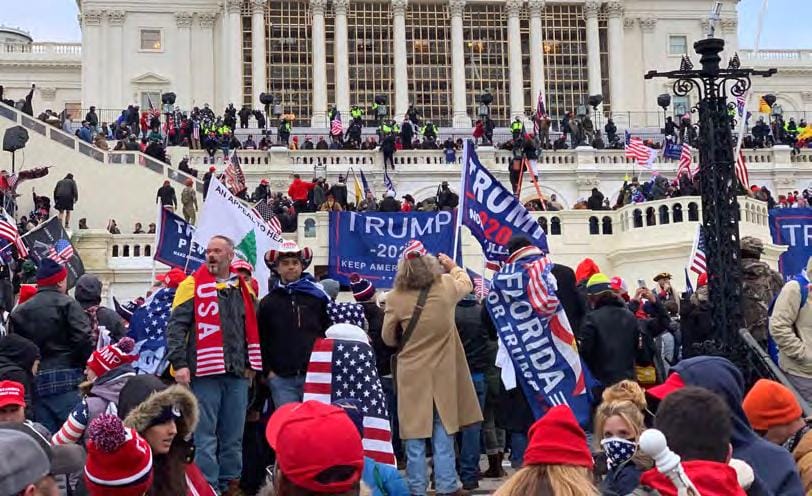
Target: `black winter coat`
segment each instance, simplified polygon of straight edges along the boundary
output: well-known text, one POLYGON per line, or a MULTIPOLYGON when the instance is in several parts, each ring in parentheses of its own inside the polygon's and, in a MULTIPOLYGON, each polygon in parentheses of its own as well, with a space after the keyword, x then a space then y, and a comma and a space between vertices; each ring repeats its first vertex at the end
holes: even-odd
POLYGON ((380 202, 379 207, 379 212, 401 212, 401 207, 400 202, 391 197, 386 197, 380 202))
POLYGON ((39 348, 31 341, 15 334, 11 334, 0 338, 0 380, 8 380, 18 382, 24 386, 27 411, 33 414, 32 401, 32 394, 34 390, 34 377, 32 370, 35 361, 40 358, 39 348))
POLYGON ((557 285, 556 294, 561 302, 571 327, 574 333, 579 333, 581 322, 588 309, 588 304, 584 295, 578 291, 575 276, 573 269, 566 265, 555 263, 551 271, 556 280, 557 285))
POLYGON ((606 294, 596 305, 594 310, 586 315, 581 324, 581 343, 580 353, 595 378, 607 387, 623 379, 636 379, 635 366, 640 335, 637 319, 626 307, 625 303, 615 295, 606 294))
POLYGON ((258 321, 264 373, 273 372, 280 377, 289 377, 305 374, 314 342, 317 338, 325 336, 325 331, 331 325, 326 311, 327 301, 305 294, 295 292, 291 294, 281 287, 273 290, 261 300, 258 310, 258 321))
POLYGON ((474 300, 464 299, 457 304, 455 315, 455 321, 465 352, 467 362, 471 373, 484 372, 494 364, 496 348, 490 339, 487 327, 483 324, 482 306, 474 300))
POLYGON ((41 358, 40 371, 59 369, 84 369, 87 360, 95 347, 91 337, 89 319, 77 301, 70 297, 61 293, 54 287, 43 287, 30 299, 12 311, 9 322, 10 332, 21 336, 30 340, 39 347, 41 358))
POLYGON ((701 300, 694 298, 683 298, 680 305, 680 327, 682 339, 682 354, 683 358, 690 358, 702 354, 697 347, 699 345, 713 336, 714 332, 711 316, 711 307, 709 301, 705 300, 701 300))

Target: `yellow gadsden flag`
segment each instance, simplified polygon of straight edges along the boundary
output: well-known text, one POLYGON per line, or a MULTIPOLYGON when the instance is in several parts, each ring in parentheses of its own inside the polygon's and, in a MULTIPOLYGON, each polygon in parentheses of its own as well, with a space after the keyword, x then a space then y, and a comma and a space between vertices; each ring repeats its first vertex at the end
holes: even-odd
POLYGON ((767 103, 763 97, 761 97, 759 101, 759 112, 761 113, 765 113, 769 114, 771 112, 771 108, 767 103))

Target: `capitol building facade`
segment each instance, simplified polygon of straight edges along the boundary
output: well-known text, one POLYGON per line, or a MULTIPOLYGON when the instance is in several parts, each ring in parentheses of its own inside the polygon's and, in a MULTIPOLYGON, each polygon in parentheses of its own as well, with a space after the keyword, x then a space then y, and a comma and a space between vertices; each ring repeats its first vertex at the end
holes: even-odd
MULTIPOLYGON (((411 103, 428 119, 442 127, 469 128, 477 113, 479 95, 488 90, 492 94, 491 117, 499 127, 534 111, 539 92, 543 90, 548 110, 554 118, 585 104, 589 95, 602 95, 601 109, 621 126, 656 126, 662 119, 656 96, 672 92, 669 82, 643 80, 645 71, 676 69, 683 54, 693 55, 693 42, 705 36, 710 26, 708 0, 502 0, 183 0, 126 2, 110 0, 83 0, 79 2, 82 44, 59 44, 30 39, 24 31, 2 28, 0 36, 0 67, 8 95, 19 99, 35 81, 38 85, 34 108, 120 109, 131 103, 160 105, 160 94, 174 91, 181 109, 209 104, 218 111, 230 103, 260 108, 259 93, 271 93, 284 112, 296 115, 295 126, 327 127, 327 110, 334 105, 345 114, 353 104, 368 110, 376 96, 386 97, 390 116, 400 119, 411 103)), ((756 83, 756 90, 773 91, 785 113, 812 110, 812 51, 764 51, 757 53, 738 51, 744 66, 778 66, 779 76, 756 83)), ((738 52, 736 0, 725 0, 715 35, 726 39, 725 59, 738 52)), ((668 113, 682 113, 695 102, 675 96, 668 113)))

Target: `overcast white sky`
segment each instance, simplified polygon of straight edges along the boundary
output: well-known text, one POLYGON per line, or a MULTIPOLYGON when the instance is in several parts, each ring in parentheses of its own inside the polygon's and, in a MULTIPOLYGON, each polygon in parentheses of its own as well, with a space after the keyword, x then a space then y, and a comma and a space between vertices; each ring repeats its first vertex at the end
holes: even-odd
MULTIPOLYGON (((20 27, 32 33, 35 41, 80 41, 81 33, 76 19, 78 12, 75 0, 2 0, 3 6, 0 10, 0 24, 20 27)), ((808 20, 804 5, 811 0, 771 0, 769 7, 760 44, 760 48, 812 48, 812 38, 808 36, 804 25, 808 20)), ((739 5, 740 13, 739 33, 740 45, 744 48, 752 48, 754 44, 757 19, 763 0, 741 0, 739 5)), ((708 0, 709 10, 712 2, 708 0)), ((677 2, 681 0, 671 0, 677 2)))

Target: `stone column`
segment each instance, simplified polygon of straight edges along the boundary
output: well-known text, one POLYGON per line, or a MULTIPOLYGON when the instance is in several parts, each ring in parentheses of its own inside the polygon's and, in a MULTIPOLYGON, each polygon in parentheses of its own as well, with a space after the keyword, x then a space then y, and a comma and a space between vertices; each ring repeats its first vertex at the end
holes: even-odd
POLYGON ((465 69, 463 22, 462 18, 466 0, 449 0, 449 9, 451 17, 451 50, 452 72, 452 94, 453 128, 471 128, 471 119, 467 112, 467 99, 465 69))
MULTIPOLYGON (((211 12, 197 13, 199 29, 192 31, 196 41, 192 44, 192 54, 200 74, 206 74, 211 75, 215 74, 214 55, 215 51, 213 29, 216 18, 216 13, 211 12)), ((206 103, 215 106, 215 98, 214 77, 199 77, 192 86, 194 92, 190 105, 202 107, 206 103)))
POLYGON ((595 95, 602 94, 600 54, 598 18, 598 14, 600 10, 600 1, 588 0, 583 6, 586 23, 587 57, 588 67, 588 91, 589 95, 595 95))
POLYGON ((611 104, 614 113, 628 111, 624 97, 624 38, 623 13, 623 6, 621 1, 609 1, 606 6, 607 18, 608 51, 609 57, 609 81, 611 104))
POLYGON ((512 121, 514 117, 518 116, 524 119, 525 107, 523 85, 522 53, 520 23, 519 16, 522 8, 523 0, 506 0, 505 7, 508 18, 507 34, 508 38, 509 88, 510 114, 508 118, 512 121))
POLYGON ((349 4, 349 0, 333 0, 333 4, 335 19, 334 60, 335 94, 335 103, 345 122, 349 120, 350 101, 349 80, 349 60, 348 37, 347 11, 349 4))
MULTIPOLYGON (((100 106, 99 98, 102 86, 100 81, 105 71, 97 70, 101 57, 101 33, 102 11, 86 9, 80 16, 80 21, 82 28, 82 72, 81 76, 82 90, 82 108, 86 109, 92 106, 100 106)), ((84 116, 77 116, 81 120, 84 116)))
MULTIPOLYGON (((177 51, 178 61, 192 60, 191 51, 192 44, 191 37, 191 30, 193 19, 193 15, 188 12, 176 12, 175 15, 177 30, 177 36, 178 44, 177 51)), ((177 96, 176 105, 185 110, 191 110, 193 97, 192 92, 192 64, 186 64, 184 63, 177 66, 177 75, 174 90, 177 96)))
MULTIPOLYGON (((643 61, 655 60, 656 52, 656 45, 654 33, 656 28, 657 18, 651 17, 638 19, 642 33, 642 45, 643 61)), ((654 82, 650 80, 643 80, 643 93, 642 104, 639 108, 643 110, 657 109, 654 99, 657 92, 653 87, 654 82)), ((659 111, 654 112, 647 112, 645 120, 647 125, 658 125, 659 121, 659 111)))
POLYGON ((219 74, 219 86, 217 89, 217 98, 220 103, 214 105, 219 108, 215 110, 218 114, 228 105, 231 93, 231 85, 236 80, 236 76, 229 74, 230 41, 229 32, 229 26, 227 10, 227 0, 223 1, 220 23, 220 43, 219 56, 216 65, 218 69, 214 74, 219 74))
POLYGON ((124 108, 131 102, 124 98, 124 84, 123 65, 127 59, 124 55, 123 50, 123 27, 126 17, 126 11, 120 10, 117 10, 108 12, 108 21, 110 25, 109 34, 108 56, 106 60, 112 64, 111 69, 108 94, 109 98, 108 107, 113 109, 124 108))
POLYGON ((394 66, 394 78, 395 92, 394 113, 392 116, 396 122, 400 122, 408 111, 409 102, 408 85, 409 86, 406 43, 405 12, 408 4, 408 0, 391 0, 393 19, 393 44, 394 66))
POLYGON ((531 82, 531 107, 535 109, 538 96, 540 92, 545 90, 544 57, 542 37, 542 31, 541 14, 544 8, 544 4, 543 0, 529 0, 528 7, 530 15, 529 20, 529 38, 530 60, 531 82))
POLYGON ((309 0, 312 14, 312 24, 313 84, 313 92, 311 126, 319 128, 327 128, 327 95, 326 68, 326 48, 324 12, 328 0, 309 0))
POLYGON ((228 0, 226 5, 228 21, 228 36, 229 40, 228 45, 229 49, 227 57, 228 59, 228 76, 231 80, 229 96, 227 103, 233 103, 237 109, 241 108, 243 104, 243 62, 242 39, 242 27, 241 18, 242 0, 228 0))
POLYGON ((260 93, 267 92, 266 67, 267 67, 266 58, 265 15, 266 0, 253 0, 251 4, 252 12, 252 89, 253 93, 252 104, 254 109, 261 109, 263 106, 259 98, 260 93))

